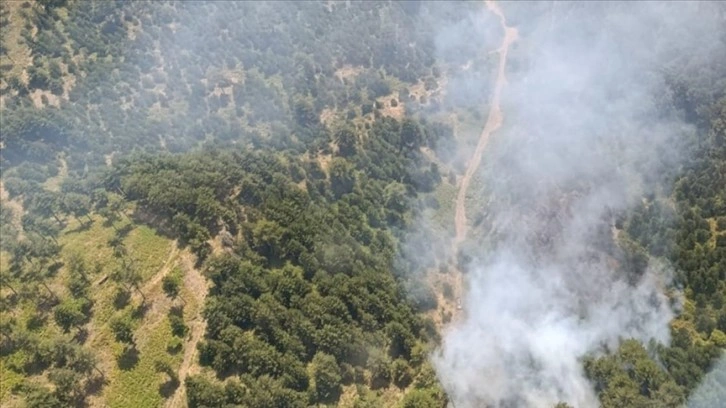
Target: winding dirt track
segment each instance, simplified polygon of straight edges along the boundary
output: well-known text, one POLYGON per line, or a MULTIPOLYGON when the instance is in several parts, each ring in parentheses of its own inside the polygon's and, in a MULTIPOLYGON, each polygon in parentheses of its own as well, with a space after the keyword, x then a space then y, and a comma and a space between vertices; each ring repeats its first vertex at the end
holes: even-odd
POLYGON ((500 48, 494 51, 500 55, 496 80, 487 121, 483 130, 479 137, 479 140, 473 155, 468 163, 466 171, 461 181, 456 199, 455 222, 456 235, 454 242, 454 254, 456 254, 460 243, 466 239, 467 231, 466 204, 466 195, 472 178, 480 164, 483 153, 488 143, 491 134, 500 127, 503 121, 503 117, 500 105, 500 100, 502 89, 507 83, 505 75, 505 69, 509 46, 518 38, 517 29, 506 25, 506 19, 498 5, 494 1, 486 0, 486 6, 490 11, 499 17, 500 23, 504 31, 504 36, 500 48))
POLYGON ((171 398, 165 403, 165 407, 169 408, 186 407, 186 390, 185 379, 190 375, 198 373, 199 369, 197 362, 198 352, 197 345, 202 338, 206 330, 206 321, 202 314, 204 304, 209 288, 206 279, 195 265, 191 254, 185 252, 181 258, 184 269, 186 270, 184 282, 187 289, 192 293, 198 306, 198 311, 189 324, 190 332, 184 345, 184 354, 182 362, 177 374, 178 378, 180 384, 171 398))
POLYGON ((457 262, 459 246, 467 236, 466 195, 472 178, 480 165, 483 153, 493 132, 502 126, 503 117, 500 105, 501 93, 507 82, 505 75, 506 63, 509 47, 518 37, 517 29, 506 25, 506 19, 498 5, 492 0, 485 0, 486 7, 499 18, 501 26, 504 31, 504 36, 500 47, 492 52, 500 54, 496 79, 489 111, 486 123, 481 133, 475 150, 467 165, 466 171, 459 185, 455 207, 455 236, 452 247, 452 253, 454 257, 453 265, 456 272, 453 278, 454 291, 458 300, 457 310, 461 310, 464 290, 463 274, 458 270, 457 262))

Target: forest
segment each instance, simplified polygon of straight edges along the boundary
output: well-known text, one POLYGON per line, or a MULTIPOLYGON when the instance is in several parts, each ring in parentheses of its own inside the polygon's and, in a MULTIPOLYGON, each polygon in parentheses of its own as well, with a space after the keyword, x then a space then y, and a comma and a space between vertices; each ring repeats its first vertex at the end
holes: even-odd
MULTIPOLYGON (((476 2, 227 2, 30 0, 5 2, 0 6, 0 199, 0 405, 4 407, 307 407, 311 406, 431 408, 450 406, 450 399, 431 360, 456 312, 455 273, 467 274, 473 257, 467 250, 499 239, 487 230, 486 208, 470 209, 469 221, 479 238, 466 241, 460 253, 449 253, 455 191, 488 109, 491 73, 497 57, 469 38, 442 51, 435 27, 497 37, 477 27, 487 8, 476 2), (478 85, 456 92, 466 82, 478 85)), ((689 400, 726 348, 726 60, 707 65, 696 61, 668 74, 667 103, 697 130, 687 143, 692 159, 663 177, 663 194, 648 196, 616 216, 623 273, 635 273, 651 260, 673 265, 674 284, 684 298, 670 326, 670 345, 623 338, 618 348, 582 357, 582 369, 604 407, 716 407, 723 392, 717 384, 689 400)), ((525 52, 515 48, 514 67, 527 65, 525 52)))

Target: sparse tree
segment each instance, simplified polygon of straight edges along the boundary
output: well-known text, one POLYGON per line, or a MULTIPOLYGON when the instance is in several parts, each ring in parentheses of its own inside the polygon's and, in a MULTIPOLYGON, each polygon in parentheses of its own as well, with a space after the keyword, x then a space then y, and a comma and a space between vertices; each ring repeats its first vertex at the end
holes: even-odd
POLYGON ((92 371, 96 371, 102 378, 106 378, 105 377, 104 373, 98 368, 96 355, 92 352, 82 347, 76 354, 70 364, 70 367, 75 371, 84 375, 88 376, 92 371))
POLYGON ((71 273, 68 279, 67 286, 69 290, 74 298, 83 298, 88 299, 88 291, 90 287, 90 281, 79 273, 71 273))
POLYGON ((62 221, 59 217, 58 214, 62 206, 62 204, 57 193, 44 190, 33 196, 31 210, 41 216, 46 218, 50 216, 54 218, 58 225, 62 225, 62 221))
POLYGON ((67 259, 67 266, 70 274, 77 274, 81 276, 84 280, 88 281, 87 270, 87 266, 84 257, 78 252, 72 252, 67 259))
POLYGON ((9 289, 15 296, 19 295, 17 291, 13 286, 11 277, 6 273, 0 273, 0 286, 3 286, 9 289))
POLYGON ((65 333, 69 332, 72 327, 78 327, 87 321, 87 312, 90 307, 90 302, 85 299, 66 299, 57 306, 54 311, 54 318, 57 324, 62 328, 65 333))
POLYGON ((71 406, 77 404, 82 400, 84 395, 82 386, 81 377, 79 374, 72 370, 63 368, 54 369, 49 373, 48 377, 55 387, 55 394, 60 401, 71 406))
POLYGON ((23 392, 25 395, 25 406, 28 408, 61 408, 65 406, 48 388, 38 385, 34 385, 29 387, 23 387, 23 392))
POLYGON ((49 269, 40 262, 36 262, 33 264, 31 264, 26 273, 28 280, 32 282, 36 282, 42 286, 46 290, 49 295, 56 303, 60 301, 58 297, 52 289, 48 285, 46 281, 46 276, 49 269))
POLYGON ((128 318, 116 318, 111 321, 110 326, 114 334, 116 340, 123 343, 130 345, 135 345, 133 330, 132 324, 128 318))
POLYGON ((63 205, 66 211, 72 214, 81 225, 84 223, 78 218, 84 216, 85 216, 91 224, 93 221, 89 214, 91 209, 91 203, 89 197, 81 194, 71 192, 66 194, 63 200, 63 205))
POLYGON ((133 288, 142 298, 142 302, 146 303, 146 298, 143 292, 141 291, 140 286, 142 278, 137 269, 128 261, 124 261, 122 266, 115 269, 110 276, 112 280, 124 286, 125 289, 129 291, 133 288))
POLYGON ((171 365, 167 360, 156 360, 154 363, 154 368, 157 373, 163 373, 167 375, 172 382, 179 382, 178 376, 176 372, 171 365))
POLYGON ((173 301, 178 297, 184 304, 186 303, 180 295, 181 287, 181 280, 179 275, 175 273, 165 275, 162 281, 162 287, 165 294, 173 301))
POLYGON ((24 230, 28 232, 34 232, 42 237, 50 239, 57 247, 58 243, 56 237, 60 231, 59 225, 48 219, 37 217, 29 213, 23 215, 22 219, 21 219, 24 230))

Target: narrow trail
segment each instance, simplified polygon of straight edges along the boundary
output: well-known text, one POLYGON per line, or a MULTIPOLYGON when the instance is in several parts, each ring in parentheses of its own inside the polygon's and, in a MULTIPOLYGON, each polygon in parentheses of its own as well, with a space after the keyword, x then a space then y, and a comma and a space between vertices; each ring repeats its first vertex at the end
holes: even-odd
POLYGON ((175 264, 175 259, 179 253, 179 249, 178 244, 176 240, 171 242, 171 248, 168 256, 165 262, 159 271, 151 278, 146 282, 140 290, 145 293, 151 291, 152 288, 156 286, 162 281, 165 276, 167 276, 172 269, 175 264))
POLYGON ((203 317, 202 312, 205 299, 209 289, 207 281, 200 271, 194 265, 194 261, 189 253, 184 253, 181 258, 185 271, 185 286, 194 297, 198 306, 196 315, 192 319, 190 325, 190 333, 184 345, 184 354, 182 362, 177 374, 180 384, 171 398, 168 399, 165 406, 171 408, 186 406, 186 393, 185 380, 190 374, 194 374, 200 369, 197 363, 197 356, 198 352, 197 345, 202 338, 206 330, 206 321, 203 317))
MULTIPOLYGON (((466 196, 471 180, 479 166, 485 149, 492 133, 502 126, 503 118, 500 103, 502 90, 507 83, 505 72, 508 51, 511 44, 517 40, 518 32, 516 28, 507 26, 505 16, 497 4, 492 0, 485 0, 486 7, 499 18, 501 26, 504 31, 504 35, 501 46, 495 52, 499 54, 499 60, 497 74, 490 107, 486 123, 481 133, 475 150, 467 165, 465 173, 460 184, 456 199, 455 218, 455 229, 456 233, 453 245, 453 253, 455 257, 460 244, 465 240, 467 235, 466 196)), ((457 289, 460 299, 463 287, 460 281, 457 289)), ((462 279, 459 272, 459 281, 462 279)))

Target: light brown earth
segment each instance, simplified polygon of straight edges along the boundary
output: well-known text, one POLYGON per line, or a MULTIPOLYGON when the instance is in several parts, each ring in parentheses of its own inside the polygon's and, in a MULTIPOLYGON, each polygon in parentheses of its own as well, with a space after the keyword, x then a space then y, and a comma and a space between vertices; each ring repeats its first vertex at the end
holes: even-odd
MULTIPOLYGON (((455 215, 455 236, 453 244, 453 252, 455 259, 460 245, 467 237, 466 195, 472 178, 475 174, 480 164, 485 149, 493 132, 501 127, 503 119, 500 103, 502 90, 507 83, 505 72, 508 51, 511 44, 517 40, 518 36, 517 28, 507 26, 505 17, 499 7, 494 1, 486 0, 485 2, 488 9, 497 16, 504 31, 504 36, 501 46, 494 52, 499 54, 499 60, 497 74, 488 116, 486 123, 481 133, 475 150, 467 165, 466 171, 460 182, 456 200, 455 215)), ((455 271, 456 277, 454 287, 455 293, 460 300, 463 293, 462 275, 460 271, 455 271)))
MULTIPOLYGON (((193 316, 189 323, 190 333, 183 347, 184 353, 183 360, 178 372, 178 377, 180 385, 172 396, 167 401, 165 406, 171 408, 186 406, 186 396, 185 379, 190 375, 197 374, 200 370, 197 360, 198 351, 197 346, 204 334, 206 329, 206 322, 202 315, 203 307, 199 307, 196 316, 193 316)), ((189 252, 184 252, 181 257, 182 268, 185 270, 184 286, 193 295, 197 304, 203 305, 209 288, 206 280, 199 270, 195 268, 193 256, 189 252)))

